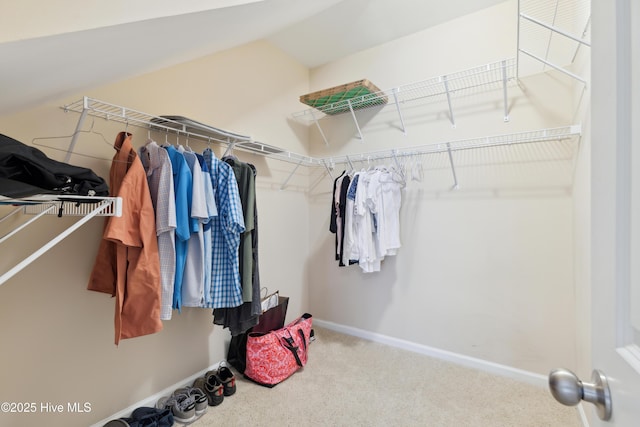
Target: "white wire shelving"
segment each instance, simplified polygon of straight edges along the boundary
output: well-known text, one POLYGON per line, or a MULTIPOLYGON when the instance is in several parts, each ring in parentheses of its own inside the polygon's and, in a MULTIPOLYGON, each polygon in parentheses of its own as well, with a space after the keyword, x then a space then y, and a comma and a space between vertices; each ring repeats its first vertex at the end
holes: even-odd
POLYGON ((410 104, 416 104, 422 101, 430 100, 443 101, 446 106, 451 126, 456 127, 455 110, 455 97, 469 94, 483 90, 490 90, 501 89, 503 93, 504 121, 509 121, 507 93, 509 84, 516 79, 516 58, 510 58, 454 73, 435 77, 430 79, 393 88, 325 105, 321 107, 311 108, 293 113, 293 118, 308 124, 315 123, 326 145, 330 145, 318 121, 327 117, 349 112, 352 116, 359 137, 363 140, 363 133, 358 121, 356 111, 375 107, 382 108, 394 106, 398 114, 402 130, 406 134, 406 128, 403 115, 403 109, 410 104))
POLYGON ((214 127, 180 116, 160 116, 154 115, 89 97, 88 96, 62 107, 64 111, 70 111, 80 113, 80 117, 68 150, 67 161, 74 150, 79 132, 82 128, 86 116, 91 116, 132 126, 140 127, 151 130, 177 133, 185 136, 207 142, 216 142, 227 147, 227 151, 236 150, 251 152, 295 164, 313 165, 317 163, 315 159, 254 140, 249 136, 239 134, 214 127))
POLYGON ((75 216, 80 218, 52 239, 48 241, 24 259, 5 272, 0 277, 0 286, 91 219, 98 216, 122 216, 122 199, 118 197, 98 197, 55 195, 37 195, 18 199, 0 198, 0 205, 11 205, 18 206, 0 219, 1 223, 20 213, 33 215, 30 219, 13 228, 6 234, 0 237, 0 244, 4 243, 41 218, 48 215, 67 216, 75 216))
MULTIPOLYGON (((227 152, 233 148, 296 164, 294 168, 279 188, 284 189, 297 170, 299 166, 323 166, 331 175, 331 167, 337 164, 350 164, 354 161, 367 159, 375 161, 385 159, 444 152, 448 153, 456 187, 455 164, 453 156, 454 151, 486 148, 487 147, 569 139, 580 135, 582 129, 578 125, 462 140, 436 143, 402 148, 326 157, 313 157, 290 152, 274 146, 253 141, 249 137, 229 132, 183 118, 178 119, 152 115, 95 99, 86 97, 81 100, 63 107, 64 111, 75 111, 81 113, 76 130, 81 129, 84 116, 89 115, 145 128, 178 133, 205 141, 214 141, 224 144, 227 148, 227 152)), ((510 65, 504 64, 503 70, 514 67, 513 60, 510 65)), ((71 153, 76 142, 72 141, 69 149, 71 153)), ((488 66, 487 69, 497 72, 495 66, 488 66)), ((507 73, 503 80, 508 80, 507 73)), ((469 75, 477 74, 469 71, 469 75)))
POLYGON ((527 68, 532 68, 531 72, 547 71, 551 69, 556 70, 586 85, 588 81, 577 72, 571 69, 581 49, 590 48, 590 0, 518 0, 518 50, 516 73, 518 77, 524 74, 528 74, 527 68), (523 63, 525 59, 532 63, 532 67, 524 67, 523 63))
POLYGON ((434 143, 406 148, 358 153, 326 158, 322 159, 322 163, 329 171, 337 164, 347 164, 354 170, 353 162, 374 162, 386 159, 397 159, 428 154, 447 153, 454 183, 452 187, 457 189, 459 185, 456 172, 454 153, 460 151, 503 146, 511 146, 552 141, 563 141, 578 138, 581 134, 581 125, 576 125, 507 134, 498 135, 469 139, 434 143))

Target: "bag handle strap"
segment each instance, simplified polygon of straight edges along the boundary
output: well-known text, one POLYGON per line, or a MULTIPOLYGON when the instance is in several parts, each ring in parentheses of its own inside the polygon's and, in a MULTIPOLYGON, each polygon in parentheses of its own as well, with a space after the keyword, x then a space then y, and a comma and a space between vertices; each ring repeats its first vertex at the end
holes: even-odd
POLYGON ((294 345, 294 341, 292 337, 282 337, 283 345, 285 348, 291 351, 295 359, 297 364, 301 367, 303 366, 302 362, 299 357, 298 352, 298 347, 294 345))
POLYGON ((298 330, 298 332, 301 338, 304 348, 305 352, 307 349, 307 345, 305 336, 303 331, 300 327, 298 330))

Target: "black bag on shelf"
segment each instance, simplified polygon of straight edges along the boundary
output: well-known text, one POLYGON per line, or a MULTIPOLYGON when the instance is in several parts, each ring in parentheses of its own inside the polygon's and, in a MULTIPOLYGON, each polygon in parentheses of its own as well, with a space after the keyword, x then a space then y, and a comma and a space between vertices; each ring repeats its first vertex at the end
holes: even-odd
POLYGON ((257 332, 264 333, 283 328, 284 326, 288 305, 289 297, 278 296, 278 303, 261 314, 259 318, 259 323, 243 333, 235 336, 232 336, 228 351, 227 360, 239 373, 244 373, 246 366, 246 346, 248 334, 252 332, 257 332))
POLYGON ((90 169, 76 166, 50 159, 41 151, 34 147, 28 146, 5 135, 0 134, 0 186, 1 194, 8 197, 25 197, 40 193, 89 196, 109 196, 109 189, 107 183, 90 169))

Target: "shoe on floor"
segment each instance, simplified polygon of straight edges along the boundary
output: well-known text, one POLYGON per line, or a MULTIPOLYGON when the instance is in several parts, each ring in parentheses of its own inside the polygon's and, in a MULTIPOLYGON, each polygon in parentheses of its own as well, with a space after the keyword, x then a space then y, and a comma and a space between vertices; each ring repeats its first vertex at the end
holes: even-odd
POLYGON ((123 419, 115 419, 107 422, 103 427, 130 427, 130 424, 123 419))
POLYGON ((194 398, 184 394, 174 395, 160 398, 157 403, 157 408, 162 409, 171 409, 175 422, 188 423, 196 419, 195 404, 194 398))
POLYGON ((185 394, 193 398, 195 402, 195 406, 196 416, 199 416, 206 412, 208 407, 208 397, 205 393, 201 388, 197 387, 188 386, 175 390, 174 395, 179 394, 185 394))
POLYGON ((224 399, 224 390, 223 386, 219 381, 216 376, 212 374, 213 375, 206 375, 203 377, 197 378, 194 382, 193 387, 197 388, 201 390, 206 394, 208 401, 208 406, 216 406, 222 403, 224 399))
POLYGON ((223 386, 224 392, 224 396, 230 396, 234 394, 236 390, 236 382, 235 376, 232 372, 227 365, 222 362, 219 367, 217 371, 210 371, 206 374, 213 373, 223 386))
POLYGON ((138 407, 132 412, 131 417, 126 419, 130 426, 131 427, 146 427, 150 426, 155 427, 172 427, 174 424, 174 417, 171 410, 166 408, 138 407))

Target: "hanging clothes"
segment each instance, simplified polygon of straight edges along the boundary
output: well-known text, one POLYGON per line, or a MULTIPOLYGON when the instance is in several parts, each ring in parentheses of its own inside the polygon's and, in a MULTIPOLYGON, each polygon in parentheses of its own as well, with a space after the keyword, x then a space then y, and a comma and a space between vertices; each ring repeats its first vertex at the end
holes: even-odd
POLYGON ((119 132, 113 145, 116 150, 110 172, 110 186, 112 196, 123 197, 123 213, 121 217, 113 216, 106 218, 103 237, 91 274, 87 288, 93 291, 108 293, 115 297, 115 340, 116 346, 123 339, 136 337, 161 331, 163 326, 160 317, 161 290, 159 256, 156 235, 155 216, 151 197, 144 168, 131 143, 131 133, 119 132))
POLYGON ((333 229, 338 229, 337 225, 341 215, 344 221, 342 245, 335 247, 343 249, 339 255, 341 259, 341 265, 349 265, 357 263, 364 273, 368 273, 380 271, 382 262, 386 256, 396 255, 398 250, 401 246, 400 237, 400 223, 401 191, 404 186, 403 174, 399 171, 392 167, 381 167, 355 173, 351 182, 343 185, 344 182, 334 182, 334 191, 333 202, 335 214, 332 213, 332 223, 333 229), (338 192, 339 185, 343 192, 346 185, 346 193, 338 192), (344 200, 344 212, 341 208, 344 200))
POLYGON ((242 162, 234 157, 226 157, 222 160, 231 166, 237 181, 245 225, 245 230, 242 234, 239 249, 239 263, 244 303, 238 307, 214 310, 214 323, 229 329, 232 336, 239 335, 258 323, 260 314, 262 313, 260 297, 260 287, 257 257, 257 213, 255 183, 256 171, 255 166, 242 162))
POLYGON ((335 259, 339 262, 339 266, 343 266, 347 265, 343 262, 344 244, 344 230, 346 217, 345 215, 347 191, 351 180, 350 176, 344 171, 334 181, 331 219, 330 226, 330 231, 336 234, 335 239, 335 259))
POLYGON ((173 309, 181 310, 182 302, 182 287, 187 255, 189 238, 191 237, 190 224, 190 201, 189 194, 192 190, 192 178, 189 167, 183 155, 174 146, 163 146, 169 156, 172 166, 173 175, 176 213, 176 221, 177 225, 175 233, 176 263, 173 298, 173 309))
POLYGON ((207 306, 207 304, 211 304, 211 280, 212 282, 211 268, 213 260, 212 243, 212 218, 218 215, 217 207, 215 203, 215 193, 209 170, 203 155, 195 153, 202 169, 204 176, 206 202, 209 219, 203 226, 204 248, 204 297, 203 306, 207 306))
POLYGON ((190 193, 190 237, 188 241, 188 249, 183 280, 181 302, 182 306, 201 307, 204 302, 204 272, 205 268, 204 241, 204 223, 208 223, 210 219, 206 200, 204 175, 195 153, 185 150, 183 146, 179 146, 178 151, 184 156, 192 176, 192 187, 190 193))
POLYGON ((341 187, 341 183, 347 171, 343 171, 338 177, 334 179, 332 194, 332 202, 331 207, 329 231, 335 234, 335 259, 338 260, 340 251, 340 235, 342 230, 340 228, 341 221, 339 217, 340 210, 339 209, 339 192, 341 187))
POLYGON ((381 260, 378 256, 378 252, 376 247, 375 234, 376 230, 375 213, 370 210, 371 203, 367 203, 368 195, 370 192, 369 188, 374 171, 364 171, 360 173, 358 184, 356 191, 354 207, 354 225, 357 230, 356 239, 356 243, 358 246, 358 264, 363 272, 369 273, 380 271, 381 265, 381 260))
POLYGON ((380 190, 378 193, 379 201, 377 201, 378 209, 382 214, 377 235, 379 248, 384 256, 391 256, 396 255, 398 250, 401 246, 400 233, 400 213, 402 196, 401 191, 404 186, 404 182, 397 178, 395 171, 388 170, 380 174, 379 182, 380 190))
POLYGON ((162 292, 161 309, 160 316, 161 320, 170 320, 172 316, 173 296, 176 265, 175 232, 177 226, 173 174, 171 163, 168 153, 154 141, 150 140, 139 151, 139 155, 146 173, 155 213, 156 229, 160 262, 160 268, 162 292))
MULTIPOLYGON (((243 290, 243 302, 253 302, 253 280, 252 276, 253 268, 252 237, 252 233, 255 223, 255 178, 254 171, 249 164, 241 162, 237 159, 232 157, 225 157, 222 160, 231 166, 237 181, 245 226, 245 230, 242 234, 239 250, 239 262, 242 288, 243 290)), ((261 289, 258 287, 258 294, 261 289)))
POLYGON ((344 230, 343 251, 342 262, 346 265, 350 265, 358 263, 359 255, 357 251, 358 247, 356 243, 356 236, 358 232, 355 226, 354 220, 355 198, 360 173, 354 173, 354 175, 347 190, 347 194, 345 204, 345 223, 344 230))
POLYGON ((203 154, 208 167, 214 189, 216 206, 218 210, 218 215, 212 219, 212 245, 213 259, 212 263, 211 302, 205 307, 214 308, 237 307, 243 303, 239 269, 239 257, 238 252, 241 234, 245 229, 241 203, 237 183, 231 166, 216 158, 211 149, 207 149, 203 154))

